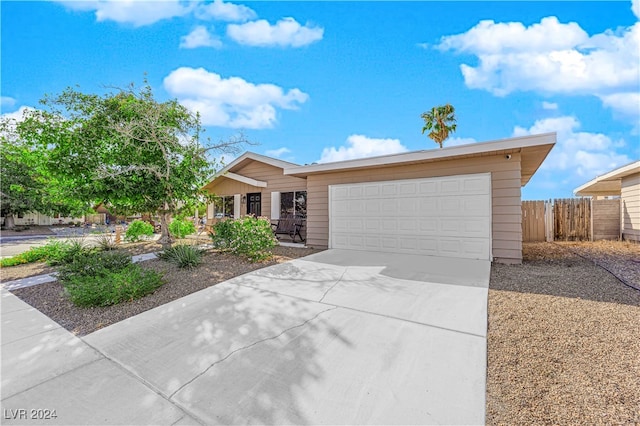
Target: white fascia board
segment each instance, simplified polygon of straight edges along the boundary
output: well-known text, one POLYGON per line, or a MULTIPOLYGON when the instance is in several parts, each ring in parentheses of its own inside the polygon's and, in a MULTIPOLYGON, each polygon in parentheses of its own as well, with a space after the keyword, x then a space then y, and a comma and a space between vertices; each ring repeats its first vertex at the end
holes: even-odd
POLYGON ((230 172, 226 172, 225 174, 221 175, 221 176, 241 182, 250 185, 257 187, 267 187, 267 182, 257 180, 244 176, 230 172))
POLYGON ((328 163, 289 167, 284 169, 284 175, 300 175, 345 169, 359 168, 388 165, 427 160, 446 159, 477 154, 489 153, 493 151, 518 150, 523 148, 556 143, 556 132, 519 137, 495 141, 483 142, 436 149, 426 150, 390 155, 328 163))
POLYGON ((639 160, 618 168, 599 176, 573 190, 575 195, 585 196, 594 195, 619 195, 621 190, 620 185, 615 185, 616 189, 614 190, 608 190, 603 188, 606 186, 610 188, 613 181, 619 181, 624 177, 637 173, 640 173, 640 160, 639 160))

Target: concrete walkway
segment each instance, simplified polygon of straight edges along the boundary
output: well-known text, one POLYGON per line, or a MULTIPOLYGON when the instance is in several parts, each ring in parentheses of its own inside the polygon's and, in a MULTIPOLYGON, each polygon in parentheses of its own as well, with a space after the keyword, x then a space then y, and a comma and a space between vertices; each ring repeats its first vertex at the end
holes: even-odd
MULTIPOLYGON (((2 289, 2 413, 31 408, 56 409, 58 424, 367 424, 483 424, 485 403, 487 300, 490 262, 330 250, 298 260, 254 271, 133 317, 79 339, 2 289)), ((4 419, 5 424, 24 424, 24 420, 4 419)))

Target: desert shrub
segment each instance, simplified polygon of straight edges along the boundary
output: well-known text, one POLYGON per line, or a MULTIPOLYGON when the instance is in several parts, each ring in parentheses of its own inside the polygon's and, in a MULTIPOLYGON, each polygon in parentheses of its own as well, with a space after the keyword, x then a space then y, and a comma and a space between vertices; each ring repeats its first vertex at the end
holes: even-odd
POLYGON ((51 247, 49 244, 43 247, 47 247, 47 253, 46 260, 48 264, 53 265, 68 264, 78 257, 83 257, 92 253, 95 252, 95 248, 89 247, 86 243, 84 239, 75 239, 77 240, 56 241, 51 243, 51 247))
POLYGON ((117 251, 93 253, 82 257, 77 257, 71 262, 60 268, 58 278, 73 303, 79 306, 106 306, 141 297, 154 291, 163 284, 162 276, 157 272, 143 269, 140 265, 131 263, 131 256, 117 251))
POLYGON ((154 232, 153 225, 147 222, 139 220, 134 220, 127 228, 125 235, 125 239, 132 242, 140 241, 144 237, 152 236, 154 232))
POLYGON ((115 241, 114 235, 105 233, 101 233, 96 239, 97 244, 97 248, 101 251, 107 251, 116 250, 118 247, 115 241))
POLYGON ((230 243, 233 239, 236 232, 234 229, 235 228, 234 221, 229 219, 220 221, 215 224, 213 228, 213 232, 209 234, 212 240, 214 246, 220 249, 228 249, 230 243))
POLYGON ((58 268, 58 277, 61 282, 72 276, 100 276, 105 274, 110 271, 119 271, 129 266, 132 262, 131 256, 126 253, 117 251, 90 253, 88 255, 75 257, 72 261, 62 265, 58 268))
POLYGON ((195 267, 200 264, 202 260, 203 250, 195 246, 191 245, 179 244, 181 245, 175 245, 159 253, 159 257, 164 260, 175 264, 180 268, 185 268, 189 269, 195 267))
POLYGON ((136 299, 153 292, 163 284, 162 277, 158 272, 144 269, 135 263, 121 270, 115 271, 109 271, 103 275, 96 276, 78 275, 70 276, 63 284, 67 293, 74 304, 85 307, 92 306, 106 306, 136 299))
POLYGON ((271 256, 270 249, 276 245, 277 241, 273 235, 272 229, 269 221, 264 218, 256 218, 249 216, 240 219, 223 221, 216 224, 212 236, 213 243, 217 248, 228 250, 235 254, 243 255, 253 261, 265 260, 271 256))
POLYGON ((169 230, 172 235, 177 238, 183 238, 196 232, 195 226, 193 222, 189 220, 185 219, 174 219, 169 226, 169 230))

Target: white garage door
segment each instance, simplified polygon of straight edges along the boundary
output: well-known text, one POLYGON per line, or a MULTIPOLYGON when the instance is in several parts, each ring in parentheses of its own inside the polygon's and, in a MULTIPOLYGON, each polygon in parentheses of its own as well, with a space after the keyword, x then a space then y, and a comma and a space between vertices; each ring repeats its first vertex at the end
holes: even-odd
POLYGON ((334 185, 329 187, 330 233, 329 244, 330 248, 446 256, 491 260, 491 177, 489 173, 444 177, 334 185))

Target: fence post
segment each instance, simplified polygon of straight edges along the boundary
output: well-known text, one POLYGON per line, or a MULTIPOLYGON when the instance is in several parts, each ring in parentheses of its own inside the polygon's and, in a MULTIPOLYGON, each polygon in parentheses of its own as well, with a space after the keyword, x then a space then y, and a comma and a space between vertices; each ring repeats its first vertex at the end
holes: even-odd
POLYGON ((554 226, 553 215, 553 205, 551 200, 547 200, 544 202, 545 210, 544 208, 545 216, 545 238, 547 242, 554 242, 554 231, 553 224, 554 226))

